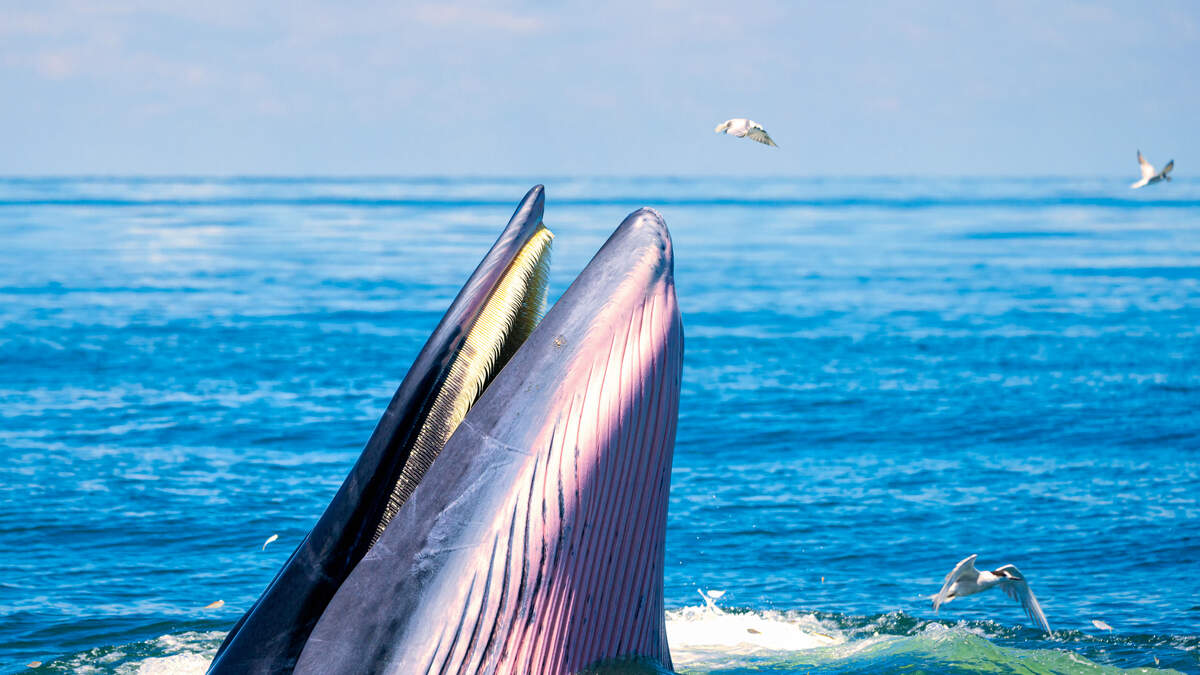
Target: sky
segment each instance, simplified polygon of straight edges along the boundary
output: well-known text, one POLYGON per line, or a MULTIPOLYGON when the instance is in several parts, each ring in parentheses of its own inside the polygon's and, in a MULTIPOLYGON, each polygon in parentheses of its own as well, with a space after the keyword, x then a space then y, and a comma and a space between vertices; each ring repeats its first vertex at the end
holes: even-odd
POLYGON ((0 0, 0 175, 100 174, 313 175, 1023 175, 1137 176, 1136 149, 1159 165, 1174 157, 1178 176, 1200 161, 1200 3, 1178 0, 1131 2, 658 2, 310 2, 130 0, 0 0), (780 149, 712 133, 718 122, 745 116, 764 124, 780 149))

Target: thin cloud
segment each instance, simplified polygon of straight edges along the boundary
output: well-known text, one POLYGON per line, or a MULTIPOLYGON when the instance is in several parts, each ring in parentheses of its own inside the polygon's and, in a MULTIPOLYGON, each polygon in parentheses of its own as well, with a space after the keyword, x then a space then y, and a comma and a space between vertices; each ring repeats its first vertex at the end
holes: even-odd
POLYGON ((461 5, 437 4, 418 7, 414 12, 414 18, 420 22, 434 27, 464 27, 479 28, 521 34, 531 34, 542 30, 546 23, 538 17, 491 9, 461 5))
POLYGON ((51 80, 62 80, 76 73, 77 60, 70 54, 62 51, 52 51, 38 54, 34 58, 34 66, 38 73, 51 80))

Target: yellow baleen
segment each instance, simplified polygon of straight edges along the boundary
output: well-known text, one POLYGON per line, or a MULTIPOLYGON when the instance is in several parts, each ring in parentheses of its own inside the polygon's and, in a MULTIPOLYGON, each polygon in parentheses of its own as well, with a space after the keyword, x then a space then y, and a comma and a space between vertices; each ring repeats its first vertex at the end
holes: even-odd
POLYGON ((397 511, 410 496, 424 474, 491 380, 524 342, 540 321, 545 310, 549 274, 550 250, 553 234, 540 224, 534 233, 510 263, 469 329, 433 399, 399 480, 390 494, 384 515, 373 536, 373 545, 397 511))

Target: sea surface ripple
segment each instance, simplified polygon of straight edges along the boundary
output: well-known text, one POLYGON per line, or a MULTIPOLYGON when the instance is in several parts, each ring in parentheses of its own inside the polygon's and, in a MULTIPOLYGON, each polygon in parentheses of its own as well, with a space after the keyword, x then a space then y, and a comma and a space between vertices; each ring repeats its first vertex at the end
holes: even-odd
POLYGON ((1133 193, 1125 176, 1104 179, 294 178, 0 178, 0 571, 0 672, 17 672, 37 661, 44 672, 198 672, 226 631, 251 604, 330 500, 421 345, 530 184, 547 183, 546 223, 556 234, 550 297, 560 294, 629 210, 650 205, 663 212, 675 240, 677 288, 687 334, 685 369, 669 517, 665 582, 675 663, 680 672, 1100 672, 1150 667, 1200 673, 1200 183, 1185 177, 1133 193), (1017 564, 1030 580, 1055 632, 1044 636, 999 592, 955 601, 934 616, 927 599, 954 564, 974 552, 982 565, 1017 564), (723 589, 725 616, 700 610, 696 589, 723 589))

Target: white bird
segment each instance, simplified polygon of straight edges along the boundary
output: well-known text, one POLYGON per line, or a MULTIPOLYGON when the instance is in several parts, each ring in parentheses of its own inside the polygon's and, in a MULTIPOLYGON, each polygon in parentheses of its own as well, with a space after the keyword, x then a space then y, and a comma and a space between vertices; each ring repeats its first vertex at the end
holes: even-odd
POLYGON ((978 555, 972 555, 960 562, 946 577, 940 591, 932 597, 933 608, 936 613, 940 606, 955 598, 974 594, 999 586, 1004 593, 1021 604, 1029 618, 1037 623, 1047 633, 1052 632, 1037 600, 1020 571, 1013 565, 1006 565, 992 571, 979 571, 973 566, 978 555))
POLYGON ((772 140, 761 124, 745 118, 735 118, 723 122, 715 128, 715 133, 724 133, 738 137, 746 137, 769 146, 778 147, 776 143, 772 140))
POLYGON ((1171 181, 1169 174, 1173 169, 1173 159, 1166 164, 1161 172, 1156 171, 1155 167, 1145 160, 1138 149, 1137 158, 1142 178, 1129 186, 1135 189, 1164 180, 1171 181))
POLYGON ((697 591, 704 600, 707 610, 716 614, 725 614, 716 604, 716 601, 725 594, 725 590, 718 590, 700 591, 698 588, 697 591))

